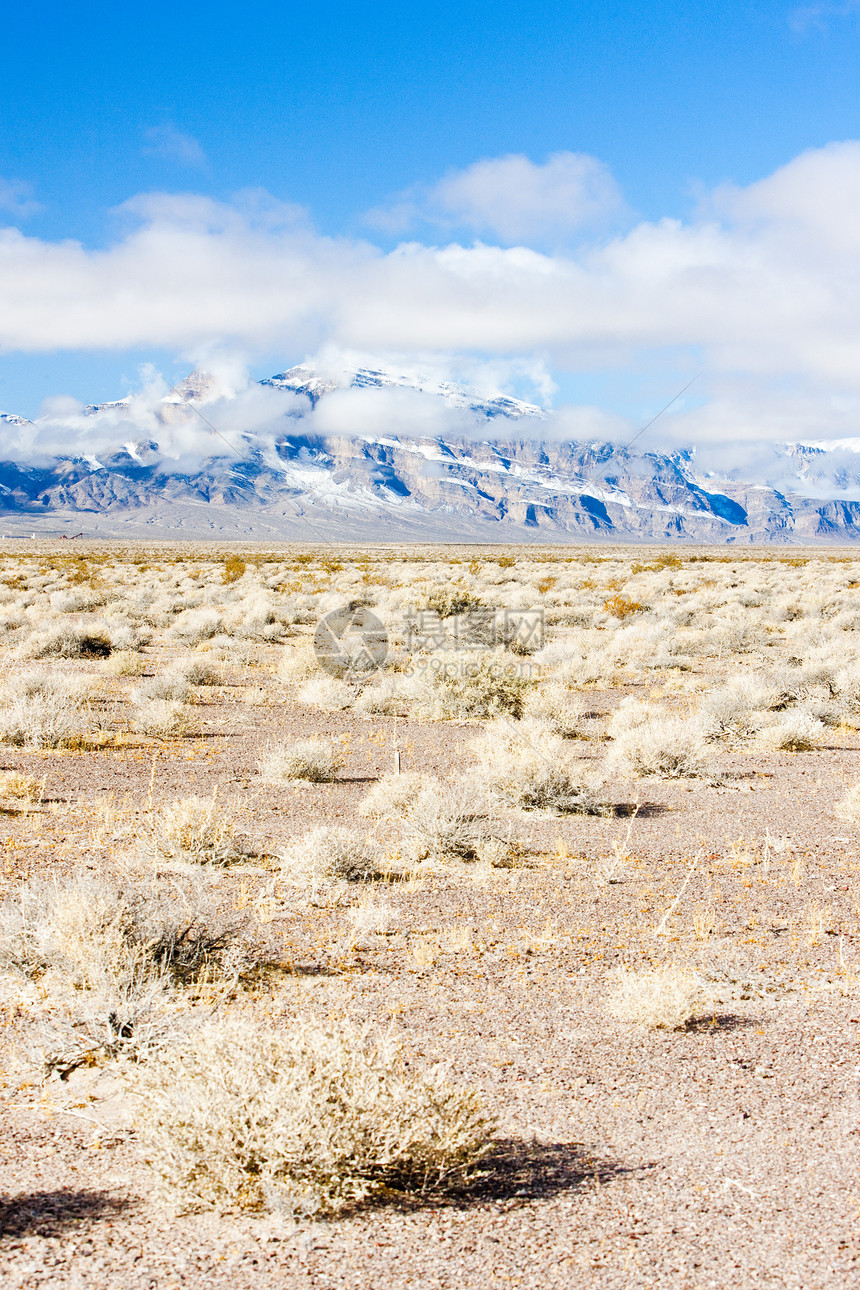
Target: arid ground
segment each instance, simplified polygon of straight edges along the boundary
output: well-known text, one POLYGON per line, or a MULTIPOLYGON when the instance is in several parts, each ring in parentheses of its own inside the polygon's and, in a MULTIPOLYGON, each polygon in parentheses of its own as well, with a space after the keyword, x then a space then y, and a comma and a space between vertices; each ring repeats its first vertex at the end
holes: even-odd
POLYGON ((445 1287, 818 1287, 860 1285, 860 559, 848 550, 621 549, 232 547, 8 542, 0 557, 0 979, 2 983, 0 1277, 9 1287, 445 1287))

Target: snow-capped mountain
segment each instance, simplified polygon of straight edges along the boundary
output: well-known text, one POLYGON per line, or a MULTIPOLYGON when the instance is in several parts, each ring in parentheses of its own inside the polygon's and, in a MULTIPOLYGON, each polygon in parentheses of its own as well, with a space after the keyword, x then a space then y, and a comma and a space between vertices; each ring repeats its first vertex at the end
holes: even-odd
POLYGON ((65 424, 0 413, 0 435, 7 445, 0 462, 0 523, 5 533, 82 531, 91 536, 240 537, 289 540, 558 542, 584 539, 733 542, 854 542, 860 535, 860 455, 846 443, 811 442, 786 445, 777 453, 779 485, 768 479, 721 479, 699 470, 694 452, 659 453, 598 442, 576 443, 549 440, 547 415, 540 407, 501 395, 487 397, 452 383, 365 367, 331 376, 301 365, 265 380, 237 395, 212 375, 196 372, 166 394, 144 400, 139 396, 85 407, 65 424), (351 404, 342 400, 335 430, 323 414, 334 391, 371 391, 380 397, 361 402, 361 425, 349 426, 351 404), (401 403, 387 396, 408 394, 408 424, 398 425, 401 403), (55 447, 58 432, 69 450, 55 447))
POLYGON ((262 386, 286 390, 307 396, 314 407, 322 396, 339 388, 366 389, 407 389, 442 398, 451 406, 470 411, 484 418, 506 417, 514 420, 524 417, 545 418, 545 413, 540 407, 506 396, 486 398, 453 383, 424 378, 413 374, 391 373, 383 370, 358 367, 333 377, 322 377, 312 367, 300 365, 260 382, 262 386))

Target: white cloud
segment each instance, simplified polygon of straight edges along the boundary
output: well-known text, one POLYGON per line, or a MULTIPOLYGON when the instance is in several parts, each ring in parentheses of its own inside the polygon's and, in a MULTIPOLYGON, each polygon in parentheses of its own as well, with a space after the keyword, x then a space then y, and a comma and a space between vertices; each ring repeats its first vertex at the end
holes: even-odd
POLYGON ((608 168, 592 156, 561 151, 550 156, 544 164, 536 164, 521 154, 481 160, 462 170, 449 172, 434 187, 410 189, 388 207, 378 208, 367 215, 368 223, 389 232, 402 233, 422 222, 448 229, 462 228, 500 238, 505 244, 562 241, 588 227, 605 224, 616 219, 625 209, 621 193, 608 168))
POLYGON ((860 0, 842 0, 841 4, 828 2, 799 6, 790 11, 788 18, 789 26, 796 35, 806 36, 814 32, 827 33, 833 21, 848 18, 860 12, 860 0))
POLYGON ((4 178, 0 175, 0 209, 18 219, 24 219, 35 213, 41 209, 41 204, 33 198, 33 186, 22 180, 4 178))
POLYGON ((682 384, 678 370, 702 370, 696 397, 709 398, 708 411, 687 420, 692 434, 795 437, 793 426, 813 438, 831 426, 842 436, 860 427, 860 229, 853 215, 860 203, 860 142, 848 141, 807 152, 751 186, 715 190, 692 221, 643 222, 609 241, 568 254, 548 254, 523 246, 404 243, 388 254, 362 240, 322 237, 312 230, 304 211, 254 191, 222 204, 197 195, 149 194, 124 204, 125 231, 106 249, 90 250, 73 241, 51 242, 8 229, 0 232, 0 347, 10 352, 159 347, 204 357, 232 349, 243 354, 345 352, 400 357, 478 384, 501 386, 530 374, 551 393, 551 373, 602 369, 647 371, 654 386, 665 371, 666 397, 682 384))
POLYGON ((312 416, 313 432, 326 435, 395 436, 459 438, 471 436, 475 426, 475 416, 413 390, 403 389, 346 388, 333 391, 320 400, 312 416))
POLYGON ((719 187, 702 203, 702 214, 729 221, 740 232, 759 237, 766 236, 770 246, 786 254, 796 251, 809 260, 815 251, 824 265, 846 254, 860 254, 860 222, 856 216, 860 205, 860 141, 848 140, 805 151, 769 176, 744 188, 727 185, 719 187))
POLYGON ((179 130, 171 122, 151 127, 144 131, 145 145, 142 151, 144 155, 155 156, 179 166, 198 168, 206 165, 207 158, 199 141, 189 134, 179 130))
POLYGON ((3 459, 38 460, 51 457, 116 452, 124 443, 148 440, 158 443, 158 456, 173 470, 178 462, 235 454, 244 458, 248 452, 242 436, 248 433, 268 442, 285 433, 292 423, 284 419, 309 413, 308 399, 251 382, 234 355, 222 355, 212 364, 207 387, 199 397, 185 403, 158 371, 146 365, 141 371, 141 387, 115 405, 104 405, 94 412, 67 395, 45 398, 33 423, 21 427, 11 426, 4 429, 3 459))

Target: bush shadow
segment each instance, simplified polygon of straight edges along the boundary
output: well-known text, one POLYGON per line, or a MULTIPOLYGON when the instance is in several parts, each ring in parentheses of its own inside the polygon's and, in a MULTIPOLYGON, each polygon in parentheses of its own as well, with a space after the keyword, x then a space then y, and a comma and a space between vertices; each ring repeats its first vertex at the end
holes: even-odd
POLYGON ((421 1194, 396 1192, 389 1193, 388 1199, 401 1207, 412 1209, 448 1207, 466 1209, 507 1202, 522 1203, 531 1200, 546 1200, 560 1195, 581 1192, 617 1179, 641 1174, 640 1166, 627 1166, 616 1160, 596 1157, 585 1144, 527 1142, 515 1139, 499 1139, 479 1168, 479 1172, 470 1180, 427 1189, 421 1194))
POLYGON ((20 1238, 29 1235, 56 1236, 71 1227, 89 1220, 119 1217, 131 1207, 131 1202, 112 1195, 105 1191, 56 1189, 57 1190, 26 1193, 16 1196, 0 1196, 0 1238, 20 1238))
POLYGON ((626 802, 615 803, 610 813, 617 818, 627 818, 646 819, 656 817, 667 813, 670 808, 663 803, 657 802, 634 803, 626 802))
POLYGON ((706 1017, 695 1018, 686 1023, 683 1029, 686 1033, 704 1033, 742 1030, 761 1026, 761 1019, 734 1014, 716 1014, 706 1017))

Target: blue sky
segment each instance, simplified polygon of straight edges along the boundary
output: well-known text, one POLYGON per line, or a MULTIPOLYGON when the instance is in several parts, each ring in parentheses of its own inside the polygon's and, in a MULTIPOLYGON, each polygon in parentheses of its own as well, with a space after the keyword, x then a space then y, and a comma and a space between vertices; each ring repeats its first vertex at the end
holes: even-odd
MULTIPOLYGON (((14 6, 4 23, 4 108, 0 122, 0 221, 24 235, 6 245, 16 287, 1 303, 0 407, 32 415, 49 395, 101 400, 121 394, 148 360, 173 377, 222 352, 239 353, 256 375, 318 352, 401 353, 445 361, 466 372, 465 355, 494 365, 498 383, 524 390, 531 361, 557 388, 553 399, 585 402, 636 420, 702 366, 698 401, 728 408, 738 427, 768 398, 779 402, 779 425, 794 405, 842 430, 855 390, 848 359, 833 373, 816 355, 815 337, 785 336, 782 363, 769 342, 755 362, 732 352, 732 318, 745 310, 728 289, 754 249, 763 327, 782 326, 781 292, 798 290, 783 234, 811 183, 824 206, 849 204, 860 154, 827 152, 828 145, 860 139, 860 4, 583 3, 265 6, 251 0, 243 5, 14 6), (559 317, 557 337, 548 326, 489 328, 479 309, 469 327, 457 325, 457 300, 478 275, 485 306, 500 274, 511 275, 502 310, 520 293, 542 318, 548 310, 534 283, 556 273, 558 298, 581 294, 581 315, 559 317), (182 277, 199 254, 202 268, 224 266, 225 323, 210 309, 183 311, 152 267, 182 277), (431 327, 408 320, 417 282, 432 303, 441 295, 420 252, 402 283, 397 247, 405 242, 423 248, 461 247, 465 253, 433 264, 457 288, 431 327), (697 273, 719 272, 720 327, 713 328, 706 301, 685 302, 676 319, 664 293, 686 290, 694 241, 697 273), (616 326, 610 302, 629 317, 643 273, 661 299, 659 328, 616 326), (306 302, 287 317, 271 307, 262 260, 275 264, 270 291, 306 302), (654 280, 654 263, 675 256, 672 281, 654 280), (364 292, 374 301, 365 339, 359 323, 364 292), (718 254, 705 244, 709 220, 724 236, 718 254), (477 241, 502 257, 467 256, 477 241), (183 194, 207 197, 210 207, 191 208, 183 194), (677 237, 658 231, 677 220, 677 237)), ((835 301, 821 328, 855 325, 835 296, 856 265, 856 246, 810 214, 801 262, 810 303, 829 289, 835 301), (839 264, 819 265, 817 247, 846 240, 839 264)))

